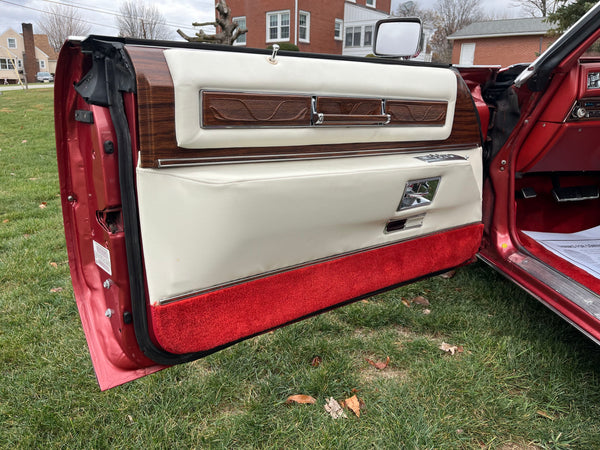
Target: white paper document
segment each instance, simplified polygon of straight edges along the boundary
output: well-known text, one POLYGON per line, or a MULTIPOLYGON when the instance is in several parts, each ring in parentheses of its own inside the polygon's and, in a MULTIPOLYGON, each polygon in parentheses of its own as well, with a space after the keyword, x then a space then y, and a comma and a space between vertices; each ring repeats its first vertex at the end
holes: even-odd
POLYGON ((535 240, 544 247, 558 256, 564 259, 594 276, 600 279, 600 226, 574 233, 549 233, 543 232, 523 231, 523 233, 535 240))

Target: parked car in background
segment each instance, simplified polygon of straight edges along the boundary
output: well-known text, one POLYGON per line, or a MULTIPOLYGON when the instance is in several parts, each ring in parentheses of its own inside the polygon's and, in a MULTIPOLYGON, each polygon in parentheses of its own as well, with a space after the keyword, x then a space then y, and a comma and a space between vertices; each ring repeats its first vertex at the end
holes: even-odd
POLYGON ((50 82, 54 81, 54 77, 48 72, 38 72, 36 75, 36 77, 37 81, 42 82, 50 82))
POLYGON ((358 299, 466 264, 478 257, 507 276, 596 342, 600 340, 600 59, 596 50, 600 36, 600 9, 597 5, 532 64, 508 67, 454 67, 405 60, 416 54, 421 35, 419 20, 382 21, 376 29, 374 53, 400 59, 329 56, 177 42, 157 42, 98 36, 66 43, 60 54, 55 92, 56 135, 62 206, 74 292, 100 386, 103 390, 172 365, 194 360, 252 336, 358 299))

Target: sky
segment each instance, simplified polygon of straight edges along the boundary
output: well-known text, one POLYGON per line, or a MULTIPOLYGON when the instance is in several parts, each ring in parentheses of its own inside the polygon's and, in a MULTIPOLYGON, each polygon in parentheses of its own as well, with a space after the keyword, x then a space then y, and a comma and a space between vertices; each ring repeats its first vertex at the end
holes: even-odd
MULTIPOLYGON (((11 27, 21 33, 21 23, 32 23, 36 32, 36 25, 39 20, 43 10, 58 3, 75 5, 82 8, 78 10, 84 19, 90 23, 92 34, 116 35, 118 31, 114 15, 119 10, 120 0, 114 0, 110 2, 100 2, 96 0, 0 0, 0 33, 11 27)), ((145 0, 148 4, 153 3, 165 17, 169 28, 173 28, 173 39, 181 39, 174 31, 178 28, 189 34, 193 34, 192 22, 204 22, 214 20, 214 0, 161 0, 157 1, 145 0)), ((512 7, 516 0, 480 0, 482 8, 486 14, 499 18, 510 18, 523 17, 523 14, 518 7, 512 7)), ((415 0, 422 9, 432 8, 437 0, 415 0)), ((394 10, 398 3, 406 0, 392 0, 394 10)))

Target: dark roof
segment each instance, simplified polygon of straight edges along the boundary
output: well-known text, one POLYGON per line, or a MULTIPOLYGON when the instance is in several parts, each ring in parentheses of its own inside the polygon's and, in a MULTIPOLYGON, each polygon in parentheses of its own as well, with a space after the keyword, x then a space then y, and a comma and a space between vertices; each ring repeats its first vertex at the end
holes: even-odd
POLYGON ((459 39, 503 36, 526 35, 544 35, 551 29, 551 25, 544 21, 544 18, 523 18, 521 19, 513 19, 486 21, 473 23, 458 31, 449 36, 448 39, 459 39))

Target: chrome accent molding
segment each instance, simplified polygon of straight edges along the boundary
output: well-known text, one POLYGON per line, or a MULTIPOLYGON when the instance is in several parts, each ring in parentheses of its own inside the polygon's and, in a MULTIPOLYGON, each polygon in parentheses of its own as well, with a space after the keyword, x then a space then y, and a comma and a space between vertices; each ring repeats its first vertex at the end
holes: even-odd
MULTIPOLYGON (((158 168, 165 168, 195 166, 224 165, 227 164, 241 164, 306 160, 314 160, 365 157, 387 156, 410 153, 422 153, 431 150, 431 147, 426 147, 404 148, 403 147, 377 150, 365 153, 365 150, 353 150, 341 152, 315 153, 306 153, 301 156, 293 153, 250 156, 230 156, 218 157, 219 161, 214 161, 217 157, 207 157, 187 158, 183 157, 173 158, 160 158, 157 160, 158 168)), ((464 151, 472 150, 478 147, 468 146, 460 147, 450 146, 445 151, 464 151)), ((443 145, 435 148, 439 151, 444 151, 443 145)), ((457 160, 468 160, 464 157, 458 158, 451 158, 457 160)))
POLYGON ((534 258, 520 253, 514 253, 507 259, 512 263, 572 302, 594 317, 600 320, 600 296, 575 281, 534 258))
POLYGON ((201 290, 186 292, 176 296, 159 300, 157 305, 165 305, 191 297, 205 294, 229 287, 255 280, 264 278, 281 273, 302 268, 321 263, 364 252, 387 247, 412 240, 430 236, 477 224, 482 222, 473 222, 456 227, 442 230, 409 238, 399 239, 379 245, 371 246, 344 253, 337 254, 322 258, 270 271, 255 275, 234 280, 209 287, 201 290))

